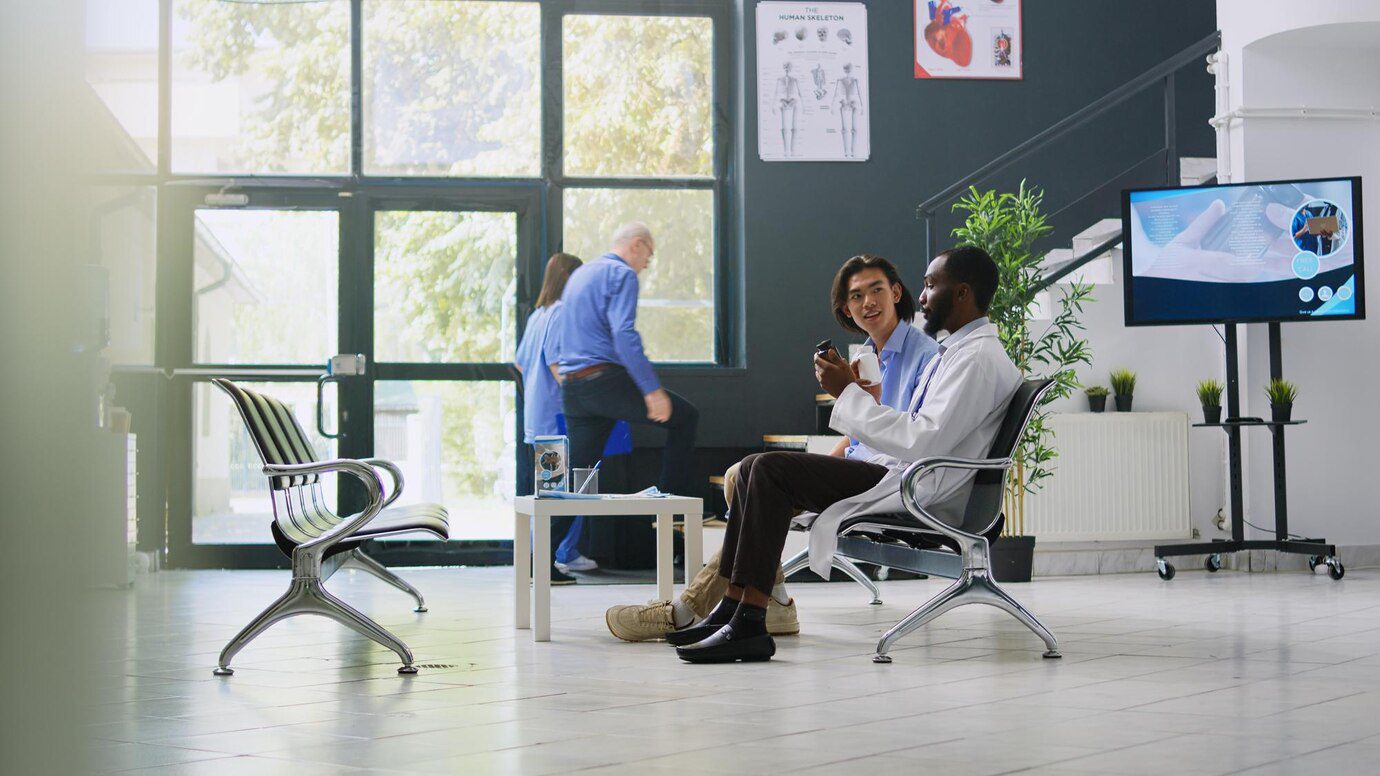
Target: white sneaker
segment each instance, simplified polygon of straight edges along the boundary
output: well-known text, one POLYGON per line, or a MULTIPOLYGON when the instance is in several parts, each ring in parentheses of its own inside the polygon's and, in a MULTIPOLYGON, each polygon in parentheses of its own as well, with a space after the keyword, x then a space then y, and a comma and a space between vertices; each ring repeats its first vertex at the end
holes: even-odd
POLYGON ((556 567, 566 574, 572 571, 579 572, 587 572, 596 570, 600 567, 597 562, 583 555, 579 555, 568 563, 564 563, 556 562, 556 567))

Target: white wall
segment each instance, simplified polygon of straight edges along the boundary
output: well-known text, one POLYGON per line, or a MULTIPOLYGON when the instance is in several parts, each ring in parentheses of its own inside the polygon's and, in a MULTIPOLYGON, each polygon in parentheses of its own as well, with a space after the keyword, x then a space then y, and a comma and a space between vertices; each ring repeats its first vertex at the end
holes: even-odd
MULTIPOLYGON (((1201 420, 1201 410, 1194 391, 1197 381, 1206 378, 1222 379, 1225 370, 1222 342, 1210 327, 1125 327, 1124 322, 1123 288, 1120 263, 1116 262, 1114 283, 1099 285, 1094 289, 1095 301, 1085 307, 1084 323, 1093 359, 1092 365, 1078 370, 1081 384, 1110 387, 1108 376, 1113 369, 1128 368, 1138 373, 1133 405, 1134 411, 1182 411, 1194 421, 1201 420)), ((1225 505, 1224 467, 1225 455, 1224 434, 1207 429, 1189 429, 1190 511, 1192 525, 1207 537, 1217 530, 1211 524, 1217 510, 1225 505)), ((1080 392, 1051 405, 1055 412, 1087 412, 1087 398, 1080 392)), ((1108 396, 1108 411, 1113 410, 1113 399, 1108 396)))
MULTIPOLYGON (((1282 329, 1284 375, 1300 387, 1294 414, 1310 422, 1288 432, 1290 530, 1299 533, 1323 536, 1341 545, 1380 545, 1380 521, 1368 484, 1375 475, 1380 424, 1376 385, 1380 383, 1380 318, 1373 300, 1368 321, 1284 325, 1282 329)), ((1219 25, 1229 63, 1229 100, 1232 110, 1292 107, 1334 108, 1380 108, 1380 3, 1363 0, 1333 0, 1303 4, 1281 0, 1218 0, 1219 25)), ((1370 119, 1245 118, 1232 122, 1230 173, 1234 181, 1353 175, 1363 176, 1364 220, 1374 230, 1380 222, 1380 121, 1370 119)), ((1255 432, 1248 438, 1247 520, 1267 526, 1274 522, 1269 433, 1255 432)), ((1265 416, 1270 410, 1261 390, 1268 377, 1267 330, 1264 325, 1247 327, 1243 371, 1247 414, 1265 416)))

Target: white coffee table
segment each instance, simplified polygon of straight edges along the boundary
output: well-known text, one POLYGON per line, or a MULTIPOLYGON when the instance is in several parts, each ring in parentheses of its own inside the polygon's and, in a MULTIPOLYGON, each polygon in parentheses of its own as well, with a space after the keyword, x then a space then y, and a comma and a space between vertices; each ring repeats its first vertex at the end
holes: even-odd
POLYGON ((550 527, 551 517, 583 515, 588 518, 646 515, 656 515, 658 598, 669 599, 673 596, 673 518, 677 515, 684 517, 685 531, 684 551, 685 580, 687 584, 703 566, 703 504, 700 498, 673 496, 656 498, 583 499, 536 498, 532 496, 515 497, 514 565, 516 610, 515 625, 517 629, 532 629, 534 642, 550 641, 550 573, 552 562, 550 527), (532 602, 529 596, 529 577, 536 613, 535 628, 531 621, 532 602))

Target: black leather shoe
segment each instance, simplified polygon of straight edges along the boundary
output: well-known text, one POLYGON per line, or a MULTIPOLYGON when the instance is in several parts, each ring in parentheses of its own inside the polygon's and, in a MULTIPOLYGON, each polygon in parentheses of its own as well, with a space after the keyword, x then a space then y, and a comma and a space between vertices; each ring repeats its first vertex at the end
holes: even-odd
POLYGON ((705 623, 690 626, 683 629, 671 631, 665 635, 665 639, 668 644, 678 647, 694 644, 714 634, 723 626, 705 623))
POLYGON ((775 654, 775 644, 773 638, 768 634, 737 639, 732 624, 724 626, 712 635, 692 645, 676 647, 677 654, 680 659, 693 663, 724 663, 740 661, 747 662, 767 661, 775 654))

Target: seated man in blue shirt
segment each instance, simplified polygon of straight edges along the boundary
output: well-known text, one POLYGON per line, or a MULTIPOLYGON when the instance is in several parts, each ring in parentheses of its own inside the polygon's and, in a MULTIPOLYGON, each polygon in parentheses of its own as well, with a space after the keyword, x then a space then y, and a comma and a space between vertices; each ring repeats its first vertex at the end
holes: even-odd
MULTIPOLYGON (((831 298, 834 316, 846 331, 869 335, 865 344, 878 353, 882 376, 881 383, 868 389, 881 404, 902 411, 910 404, 920 374, 939 349, 933 337, 911 325, 916 313, 916 301, 891 262, 878 256, 862 255, 849 258, 837 272, 832 285, 831 298)), ((663 638, 676 645, 695 632, 690 626, 696 618, 704 618, 719 604, 729 584, 719 573, 719 554, 715 555, 676 601, 654 601, 646 605, 620 605, 608 609, 605 622, 614 636, 631 642, 663 638)), ((798 634, 799 626, 794 603, 787 593, 779 567, 767 611, 767 627, 772 636, 798 634)), ((862 444, 843 436, 830 454, 850 460, 868 461, 878 454, 862 444)), ((725 502, 731 503, 738 480, 739 465, 735 464, 724 475, 725 502)))
POLYGON ((612 240, 610 250, 571 275, 562 299, 562 312, 555 325, 558 335, 559 371, 562 377, 562 403, 570 440, 571 465, 579 469, 595 465, 617 420, 654 425, 667 430, 659 489, 667 493, 690 494, 690 467, 699 411, 684 398, 663 388, 643 349, 642 340, 635 326, 639 290, 638 275, 648 266, 655 249, 655 240, 646 224, 635 222, 619 227, 612 240))

